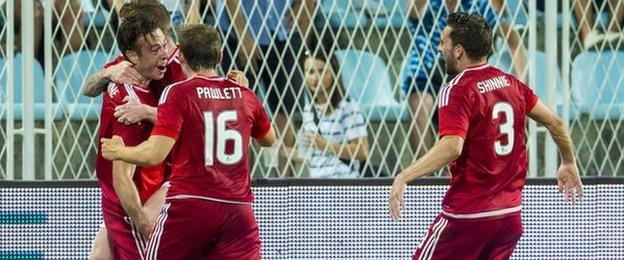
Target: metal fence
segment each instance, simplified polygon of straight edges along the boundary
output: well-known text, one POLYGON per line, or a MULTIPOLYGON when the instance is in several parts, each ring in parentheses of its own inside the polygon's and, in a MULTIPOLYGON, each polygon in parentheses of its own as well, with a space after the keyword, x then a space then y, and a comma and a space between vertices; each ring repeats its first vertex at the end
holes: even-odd
MULTIPOLYGON (((307 104, 314 102, 315 97, 307 88, 299 62, 307 51, 320 51, 337 56, 340 67, 337 74, 348 97, 357 103, 364 116, 369 150, 366 161, 351 160, 349 164, 361 163, 360 177, 378 177, 393 176, 423 153, 435 138, 435 125, 431 119, 437 106, 435 70, 440 70, 439 56, 429 61, 422 49, 434 48, 435 30, 448 11, 460 10, 480 13, 490 18, 496 37, 491 63, 519 76, 535 89, 542 100, 568 121, 582 174, 588 176, 622 176, 623 130, 621 126, 624 100, 624 60, 622 28, 623 1, 565 0, 561 1, 513 0, 435 1, 401 0, 234 1, 237 8, 229 8, 226 1, 179 0, 163 2, 171 13, 175 33, 181 24, 199 22, 214 25, 224 34, 224 57, 236 60, 250 49, 238 40, 237 30, 223 21, 243 13, 252 40, 262 51, 262 59, 258 64, 229 62, 223 63, 224 71, 231 67, 245 70, 254 83, 251 87, 263 98, 286 146, 294 148, 276 164, 262 158, 271 153, 253 145, 251 162, 254 178, 309 177, 307 162, 295 163, 290 158, 302 150, 298 135, 301 131, 307 104), (418 78, 419 73, 425 73, 425 95, 405 92, 406 82, 418 78), (326 39, 312 45, 310 39, 326 39), (457 6, 448 6, 447 2, 458 2, 457 6)), ((119 54, 114 40, 116 13, 104 7, 105 0, 0 0, 0 89, 0 179, 94 179, 94 163, 98 139, 97 129, 101 98, 91 99, 81 95, 81 87, 87 77, 119 54)), ((558 165, 555 146, 542 128, 532 123, 527 127, 531 176, 553 176, 558 165)), ((339 83, 326 90, 330 93, 339 91, 339 83)))

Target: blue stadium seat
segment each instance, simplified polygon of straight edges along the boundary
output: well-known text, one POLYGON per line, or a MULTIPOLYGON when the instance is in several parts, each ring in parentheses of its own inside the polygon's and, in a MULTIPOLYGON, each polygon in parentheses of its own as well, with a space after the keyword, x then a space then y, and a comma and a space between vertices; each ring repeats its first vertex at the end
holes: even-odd
MULTIPOLYGON (((43 68, 38 61, 34 60, 33 75, 34 89, 34 114, 35 120, 45 120, 45 89, 43 68)), ((20 53, 16 53, 14 57, 13 75, 14 75, 13 89, 14 111, 13 117, 18 120, 21 120, 23 112, 22 103, 23 90, 22 87, 22 71, 23 57, 20 53)), ((8 84, 7 79, 7 64, 5 58, 0 58, 0 67, 1 71, 0 78, 0 118, 5 119, 6 117, 6 88, 8 84)), ((53 119, 58 119, 62 116, 59 112, 53 113, 53 119)), ((58 104, 52 103, 51 110, 56 112, 58 104)))
POLYGON ((371 6, 372 9, 369 9, 373 21, 375 25, 379 28, 384 28, 390 26, 395 28, 399 28, 407 23, 408 18, 407 7, 409 0, 379 0, 377 1, 368 1, 368 3, 376 3, 378 6, 371 6), (375 12, 380 12, 376 15, 375 12))
POLYGON ((83 84, 91 74, 102 68, 105 63, 109 60, 110 56, 103 52, 99 51, 90 51, 86 50, 70 54, 62 58, 57 66, 55 77, 55 90, 61 104, 67 116, 73 120, 81 120, 85 118, 89 120, 98 120, 101 107, 102 97, 92 99, 81 94, 83 84))
POLYGON ((358 11, 354 5, 354 1, 346 0, 322 0, 320 10, 321 8, 321 16, 318 17, 325 17, 321 22, 328 22, 332 28, 346 28, 350 29, 357 28, 362 28, 368 26, 370 22, 368 17, 366 16, 364 12, 358 11))
POLYGON ((387 65, 382 59, 374 54, 360 50, 342 50, 335 53, 341 68, 341 77, 348 96, 359 102, 364 114, 372 120, 395 120, 408 119, 409 114, 407 105, 401 105, 394 97, 393 90, 393 86, 387 65))
POLYGON ((624 52, 620 51, 605 51, 603 52, 584 52, 578 55, 574 60, 572 66, 572 79, 571 85, 572 91, 580 99, 575 103, 583 113, 588 113, 595 118, 600 119, 621 119, 623 115, 624 111, 624 52))

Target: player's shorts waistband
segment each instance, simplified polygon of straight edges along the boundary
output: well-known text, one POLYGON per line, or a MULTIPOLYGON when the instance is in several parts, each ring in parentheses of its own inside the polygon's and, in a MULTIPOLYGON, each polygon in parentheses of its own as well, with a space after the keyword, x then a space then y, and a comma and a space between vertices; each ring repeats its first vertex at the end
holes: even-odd
POLYGON ((172 196, 166 197, 167 200, 174 199, 199 199, 212 201, 216 202, 232 204, 251 205, 251 203, 247 202, 236 201, 220 199, 216 198, 202 196, 190 195, 176 195, 172 196))
POLYGON ((521 211, 522 207, 521 205, 519 206, 491 211, 482 212, 465 214, 456 214, 447 212, 443 210, 440 212, 444 215, 451 218, 458 219, 474 219, 485 218, 496 217, 505 215, 521 211))

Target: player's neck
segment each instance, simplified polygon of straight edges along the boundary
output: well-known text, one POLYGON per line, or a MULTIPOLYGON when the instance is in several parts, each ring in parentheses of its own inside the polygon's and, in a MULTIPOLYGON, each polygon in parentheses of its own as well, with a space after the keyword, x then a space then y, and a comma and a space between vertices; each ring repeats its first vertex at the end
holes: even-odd
POLYGON ((144 78, 139 82, 140 83, 134 86, 136 86, 143 89, 147 89, 149 88, 149 84, 151 80, 144 78))
POLYGON ((191 73, 192 76, 196 76, 197 75, 207 77, 214 77, 219 76, 216 72, 215 70, 211 69, 206 69, 208 70, 203 70, 195 71, 191 73))
POLYGON ((465 70, 466 69, 483 65, 487 63, 486 59, 473 60, 467 59, 465 60, 460 60, 458 63, 459 70, 460 72, 465 70))

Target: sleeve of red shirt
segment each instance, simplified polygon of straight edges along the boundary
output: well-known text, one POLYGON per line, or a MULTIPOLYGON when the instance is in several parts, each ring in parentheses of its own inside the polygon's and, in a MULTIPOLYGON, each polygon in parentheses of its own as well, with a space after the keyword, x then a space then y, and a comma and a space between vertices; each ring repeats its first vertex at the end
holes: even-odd
POLYGON ((519 81, 518 81, 521 87, 525 102, 526 106, 526 110, 525 110, 527 114, 530 112, 537 103, 539 99, 534 90, 529 87, 523 83, 519 81))
POLYGON ((455 135, 463 137, 465 140, 468 129, 469 123, 471 116, 471 108, 475 105, 471 103, 470 90, 459 85, 456 85, 451 88, 448 93, 448 98, 446 102, 442 102, 445 97, 444 91, 440 94, 439 99, 440 107, 438 112, 439 132, 439 136, 442 137, 446 135, 455 135))
POLYGON ((160 103, 157 109, 157 119, 151 135, 160 135, 170 137, 177 140, 180 133, 183 122, 184 109, 186 106, 184 101, 181 97, 182 92, 175 88, 176 87, 169 86, 169 90, 165 89, 161 97, 160 103))
POLYGON ((259 99, 253 94, 251 96, 253 100, 254 109, 255 113, 254 122, 252 127, 251 136, 256 139, 261 139, 267 134, 271 127, 271 123, 263 106, 259 99))

